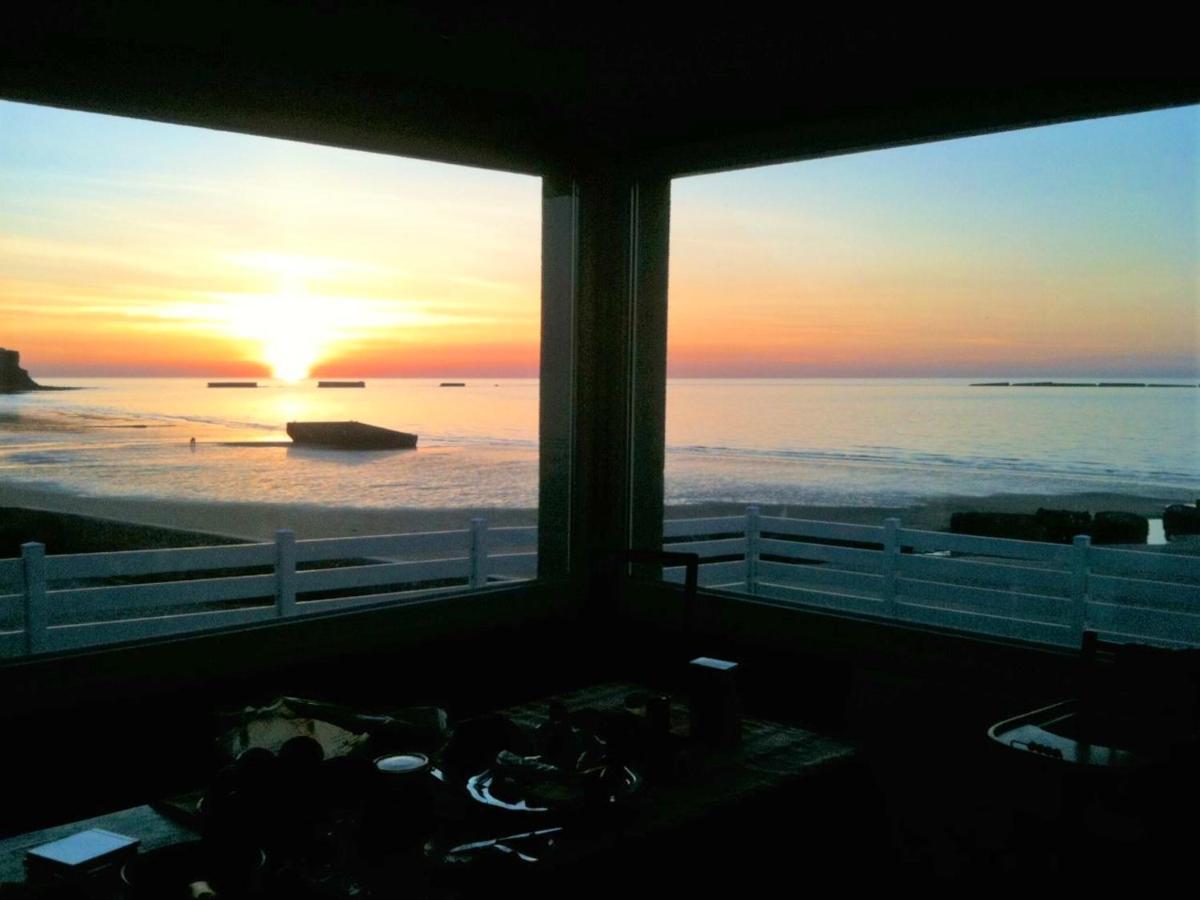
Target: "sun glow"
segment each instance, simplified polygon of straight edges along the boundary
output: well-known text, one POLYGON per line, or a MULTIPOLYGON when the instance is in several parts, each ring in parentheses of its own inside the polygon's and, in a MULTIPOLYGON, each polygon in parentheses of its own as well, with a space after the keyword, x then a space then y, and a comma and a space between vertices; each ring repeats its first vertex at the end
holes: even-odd
POLYGON ((235 336, 255 343, 260 360, 270 367, 275 378, 293 383, 308 377, 313 367, 325 357, 335 333, 333 311, 327 298, 310 296, 300 278, 289 277, 284 279, 277 294, 245 297, 230 307, 229 329, 235 336))
POLYGON ((469 310, 433 308, 449 306, 446 301, 400 299, 377 294, 397 290, 394 282, 380 285, 362 277, 370 267, 348 260, 265 253, 247 253, 231 258, 239 267, 253 269, 258 277, 266 276, 265 286, 275 283, 275 292, 226 292, 210 294, 207 303, 177 303, 161 311, 162 316, 205 324, 201 326, 240 343, 245 357, 268 366, 276 379, 293 382, 309 377, 316 367, 332 363, 345 369, 348 360, 359 359, 382 335, 392 342, 404 343, 410 355, 413 350, 445 338, 449 329, 466 334, 491 332, 497 321, 469 310), (343 292, 348 290, 377 296, 358 296, 343 292))
POLYGON ((0 344, 9 336, 41 375, 274 376, 282 380, 488 373, 525 376, 536 372, 539 333, 538 274, 539 183, 538 179, 252 137, 0 101, 0 344))

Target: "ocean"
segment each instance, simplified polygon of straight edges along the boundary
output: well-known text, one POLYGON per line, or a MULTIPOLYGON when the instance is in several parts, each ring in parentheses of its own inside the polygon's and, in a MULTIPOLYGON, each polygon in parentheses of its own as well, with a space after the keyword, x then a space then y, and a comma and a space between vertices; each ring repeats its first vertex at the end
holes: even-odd
MULTIPOLYGON (((261 380, 259 389, 208 389, 203 379, 43 379, 85 390, 0 396, 0 482, 88 495, 234 501, 294 502, 370 508, 536 507, 538 384, 534 379, 465 379, 466 387, 442 388, 438 379, 369 379, 365 389, 318 389, 313 381, 294 385, 261 380), (287 420, 352 419, 420 434, 417 451, 360 453, 287 447, 237 447, 225 442, 284 441, 287 420)), ((678 504, 720 501, 786 505, 901 506, 949 495, 1116 493, 1191 501, 1200 495, 1200 388, 1165 389, 972 387, 967 379, 674 379, 668 385, 666 503, 678 504)))

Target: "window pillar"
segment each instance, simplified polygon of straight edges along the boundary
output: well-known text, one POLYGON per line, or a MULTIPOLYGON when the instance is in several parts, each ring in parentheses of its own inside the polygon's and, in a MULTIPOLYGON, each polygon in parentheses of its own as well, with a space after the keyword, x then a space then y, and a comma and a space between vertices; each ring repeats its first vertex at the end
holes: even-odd
POLYGON ((613 554, 626 549, 659 549, 662 537, 665 412, 667 263, 669 246, 669 179, 645 179, 605 168, 570 178, 546 178, 543 199, 543 285, 540 538, 539 549, 543 577, 568 575, 579 585, 589 584, 613 554))

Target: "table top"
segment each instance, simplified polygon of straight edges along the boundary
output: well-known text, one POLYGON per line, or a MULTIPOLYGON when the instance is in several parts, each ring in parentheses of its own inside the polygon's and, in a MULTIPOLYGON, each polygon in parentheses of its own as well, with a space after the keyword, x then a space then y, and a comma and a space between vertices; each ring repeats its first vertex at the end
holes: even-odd
MULTIPOLYGON (((731 804, 737 804, 851 762, 857 750, 850 744, 797 727, 755 718, 743 718, 741 746, 724 750, 706 749, 697 753, 693 775, 683 780, 648 782, 634 817, 620 829, 620 840, 650 838, 731 804)), ((142 852, 197 838, 197 834, 146 804, 93 818, 0 840, 0 882, 24 882, 25 876, 23 860, 26 849, 91 828, 102 828, 140 839, 142 852)), ((627 683, 611 682, 500 710, 520 726, 534 728, 545 721, 548 701, 560 700, 572 711, 585 709, 614 710, 622 708, 627 694, 646 688, 627 683)), ((571 841, 567 859, 603 853, 611 844, 612 835, 591 835, 585 840, 571 841)), ((674 698, 671 704, 671 731, 682 739, 688 728, 688 707, 674 698)))
MULTIPOLYGON (((695 775, 687 780, 649 784, 646 791, 648 802, 642 804, 638 816, 623 832, 626 837, 652 834, 692 820, 725 805, 743 802, 846 764, 854 759, 858 750, 849 743, 791 725, 755 718, 743 717, 741 746, 725 750, 705 749, 694 755, 695 775)), ((553 699, 563 702, 571 712, 581 709, 620 710, 627 695, 647 688, 629 683, 611 682, 504 709, 503 714, 524 727, 535 727, 546 719, 547 702, 553 699)), ((689 708, 681 699, 671 697, 671 733, 681 736, 688 735, 689 708)))

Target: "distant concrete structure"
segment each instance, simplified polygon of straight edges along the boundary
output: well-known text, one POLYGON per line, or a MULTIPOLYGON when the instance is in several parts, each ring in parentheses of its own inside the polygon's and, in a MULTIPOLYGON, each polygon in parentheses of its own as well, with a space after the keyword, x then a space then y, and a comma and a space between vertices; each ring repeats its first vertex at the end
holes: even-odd
POLYGON ((415 449, 418 439, 418 435, 353 421, 333 421, 329 422, 287 422, 286 431, 295 444, 347 450, 374 450, 415 449))

